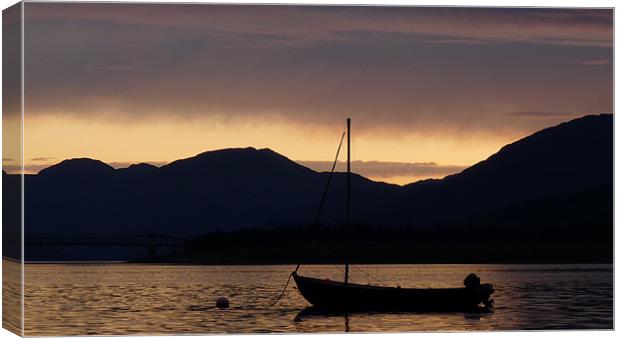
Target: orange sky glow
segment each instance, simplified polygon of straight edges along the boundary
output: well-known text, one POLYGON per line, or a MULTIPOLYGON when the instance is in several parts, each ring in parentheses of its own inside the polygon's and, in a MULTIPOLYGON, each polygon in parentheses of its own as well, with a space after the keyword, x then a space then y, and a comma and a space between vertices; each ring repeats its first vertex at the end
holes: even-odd
MULTIPOLYGON (((44 115, 26 119, 24 153, 25 166, 28 173, 36 173, 42 168, 68 158, 85 157, 95 158, 119 167, 142 162, 161 164, 192 156, 204 151, 235 147, 270 148, 296 161, 332 161, 344 124, 327 128, 309 129, 300 124, 281 121, 247 121, 238 123, 204 120, 195 121, 161 120, 124 124, 117 121, 94 121, 68 117, 44 115)), ((362 130, 358 135, 353 128, 352 155, 353 171, 364 173, 363 166, 357 161, 371 161, 417 163, 435 162, 440 165, 452 165, 454 169, 447 172, 454 173, 491 155, 503 146, 525 135, 516 133, 510 134, 475 133, 471 135, 453 134, 442 134, 431 131, 415 131, 406 134, 392 135, 387 132, 371 132, 362 130)), ((401 174, 375 174, 365 175, 372 179, 399 184, 406 184, 420 179, 444 177, 446 173, 415 173, 408 172, 401 174)), ((302 163, 316 170, 327 169, 302 163)), ((345 154, 341 152, 340 161, 345 160, 345 154)), ((345 169, 339 165, 338 170, 345 169)))

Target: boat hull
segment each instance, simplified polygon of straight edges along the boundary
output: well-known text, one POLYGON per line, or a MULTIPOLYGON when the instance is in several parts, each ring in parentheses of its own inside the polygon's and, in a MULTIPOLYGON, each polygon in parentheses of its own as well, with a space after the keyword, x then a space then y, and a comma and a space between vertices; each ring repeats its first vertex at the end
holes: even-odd
POLYGON ((490 284, 484 284, 471 288, 444 288, 414 289, 408 288, 372 286, 338 282, 301 276, 293 272, 293 277, 301 294, 306 300, 317 308, 322 309, 352 311, 459 311, 467 312, 483 310, 490 307, 492 302, 490 297, 494 290, 490 284))

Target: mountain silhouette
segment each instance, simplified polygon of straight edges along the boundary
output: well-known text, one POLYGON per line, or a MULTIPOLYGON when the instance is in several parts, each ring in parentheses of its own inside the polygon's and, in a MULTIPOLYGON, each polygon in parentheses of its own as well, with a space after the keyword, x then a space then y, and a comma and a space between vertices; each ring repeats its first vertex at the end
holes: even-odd
POLYGON ((118 169, 118 171, 124 173, 122 174, 131 175, 148 175, 148 174, 157 172, 159 168, 158 167, 151 164, 144 163, 141 163, 137 164, 133 164, 126 168, 122 168, 118 169))
MULTIPOLYGON (((25 178, 26 236, 99 236, 155 233, 189 237, 220 230, 306 225, 312 223, 329 174, 315 172, 269 149, 237 148, 209 151, 159 167, 141 163, 119 170, 97 160, 87 159, 66 160, 25 178)), ((613 116, 608 114, 586 116, 540 131, 502 148, 499 152, 463 171, 440 180, 426 180, 402 186, 372 181, 356 174, 352 174, 352 223, 379 226, 435 227, 448 229, 472 227, 477 224, 515 229, 530 227, 561 227, 571 220, 556 215, 579 209, 580 223, 595 222, 592 226, 611 229, 613 209, 583 202, 591 199, 612 200, 613 164, 613 116)), ((321 219, 323 225, 338 225, 344 222, 345 190, 346 174, 335 172, 321 219)), ((4 175, 5 180, 17 180, 18 175, 4 175)))
MULTIPOLYGON (((156 233, 191 236, 218 229, 236 229, 250 227, 312 223, 328 173, 315 172, 268 149, 243 148, 209 151, 190 158, 175 161, 160 168, 147 165, 139 165, 116 170, 101 162, 93 160, 67 160, 26 178, 27 183, 26 202, 29 220, 26 233, 39 236, 78 235, 110 235, 156 233)), ((359 204, 371 206, 374 199, 386 199, 399 188, 394 185, 374 182, 354 174, 353 182, 359 195, 369 201, 359 204)), ((341 207, 344 203, 344 174, 336 174, 333 186, 334 195, 329 197, 325 212, 325 222, 330 223, 342 222, 344 215, 341 207)))
POLYGON ((504 147, 497 153, 457 174, 449 176, 441 180, 415 183, 405 186, 401 196, 393 205, 395 211, 401 219, 410 219, 418 225, 429 225, 463 218, 546 196, 574 193, 594 187, 613 185, 613 117, 609 114, 586 116, 540 131, 504 147))
POLYGON ((44 177, 52 177, 58 179, 76 180, 91 179, 98 179, 104 176, 112 175, 115 171, 113 167, 101 161, 87 158, 77 158, 73 159, 69 159, 41 170, 38 175, 44 177))

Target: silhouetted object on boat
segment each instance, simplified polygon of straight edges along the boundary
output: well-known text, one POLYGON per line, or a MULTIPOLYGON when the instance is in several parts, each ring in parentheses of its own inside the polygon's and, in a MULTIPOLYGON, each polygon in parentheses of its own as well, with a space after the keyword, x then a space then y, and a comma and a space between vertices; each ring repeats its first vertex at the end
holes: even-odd
MULTIPOLYGON (((404 311, 476 311, 482 309, 490 309, 493 303, 490 297, 495 292, 491 284, 480 284, 480 278, 471 272, 464 280, 465 288, 435 288, 421 289, 365 285, 350 283, 349 278, 349 260, 345 249, 345 263, 344 282, 307 277, 298 275, 299 264, 291 274, 301 294, 306 300, 319 309, 335 309, 347 312, 352 311, 392 311, 397 310, 404 311)), ((350 119, 347 119, 347 162, 345 244, 346 249, 351 212, 350 204, 351 196, 350 165, 351 155, 350 150, 351 142, 350 119)), ((340 145, 335 160, 337 161, 340 145)))
POLYGON ((225 297, 218 297, 216 301, 216 307, 219 308, 228 308, 229 306, 229 302, 227 298, 225 297))
POLYGON ((475 288, 479 286, 480 286, 480 278, 476 275, 473 273, 471 273, 465 278, 464 283, 465 287, 470 288, 475 288))

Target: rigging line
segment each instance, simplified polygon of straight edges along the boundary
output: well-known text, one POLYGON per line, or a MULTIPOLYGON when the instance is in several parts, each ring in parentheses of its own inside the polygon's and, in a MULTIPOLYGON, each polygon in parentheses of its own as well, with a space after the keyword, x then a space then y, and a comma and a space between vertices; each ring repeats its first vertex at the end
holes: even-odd
MULTIPOLYGON (((365 274, 368 278, 373 280, 379 284, 384 286, 388 285, 384 281, 374 276, 370 271, 359 266, 352 265, 350 268, 354 272, 359 272, 365 274)), ((313 240, 312 244, 317 251, 321 251, 325 254, 325 258, 329 260, 331 263, 336 264, 337 262, 330 257, 336 256, 334 252, 326 248, 321 246, 313 240)), ((336 266, 341 272, 345 270, 336 265, 336 266)))
MULTIPOLYGON (((325 247, 320 245, 314 240, 310 242, 314 248, 318 251, 322 252, 324 254, 323 258, 325 258, 336 267, 339 271, 344 272, 344 269, 340 268, 337 261, 335 261, 332 257, 338 256, 334 252, 330 250, 325 247)), ((382 280, 372 275, 372 273, 368 270, 358 266, 351 266, 351 270, 354 272, 359 272, 366 275, 370 279, 374 280, 376 282, 381 285, 387 286, 387 284, 382 280)))
POLYGON ((314 225, 318 224, 318 223, 323 206, 326 199, 329 188, 337 163, 340 151, 344 140, 345 134, 347 132, 343 132, 341 138, 336 154, 334 162, 331 169, 325 189, 323 193, 321 201, 315 217, 314 224, 313 222, 314 225))
POLYGON ((341 272, 344 272, 344 269, 340 267, 340 263, 333 259, 332 260, 333 253, 332 253, 325 249, 320 246, 313 239, 312 243, 313 247, 319 251, 321 251, 324 255, 323 257, 325 258, 341 272))
POLYGON ((286 283, 282 291, 277 299, 272 303, 271 307, 275 306, 281 299, 285 293, 286 290, 288 286, 293 275, 293 273, 290 273, 286 283))
MULTIPOLYGON (((336 269, 343 273, 345 270, 339 266, 340 263, 331 258, 335 256, 333 252, 327 249, 322 247, 314 241, 312 241, 313 247, 319 251, 321 251, 326 255, 322 256, 327 259, 336 269)), ((369 271, 364 269, 360 267, 351 266, 352 272, 360 272, 367 275, 368 279, 371 279, 381 285, 385 286, 388 285, 381 280, 373 276, 369 271)))

